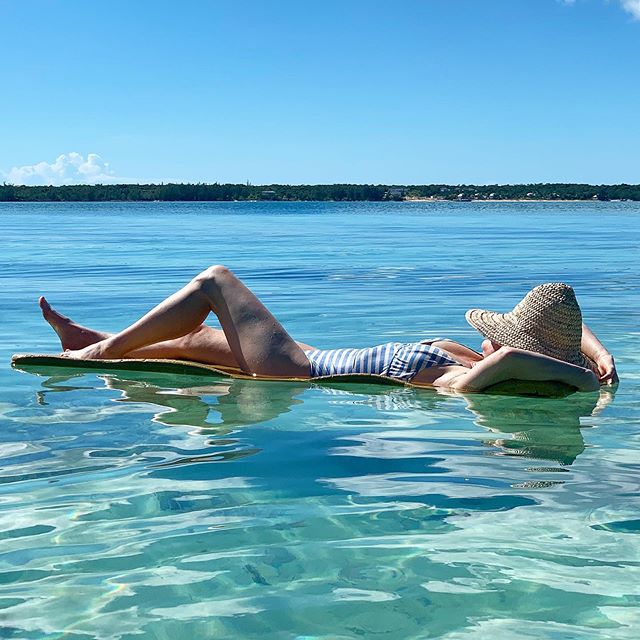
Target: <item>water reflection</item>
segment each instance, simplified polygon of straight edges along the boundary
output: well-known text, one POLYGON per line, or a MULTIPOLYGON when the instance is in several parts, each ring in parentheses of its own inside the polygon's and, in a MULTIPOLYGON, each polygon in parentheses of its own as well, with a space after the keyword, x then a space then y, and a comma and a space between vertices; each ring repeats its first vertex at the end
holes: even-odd
POLYGON ((471 413, 474 424, 496 434, 496 438, 485 440, 485 444, 495 447, 495 454, 551 461, 566 465, 571 465, 586 447, 581 429, 596 426, 591 419, 599 415, 613 400, 616 387, 603 388, 599 393, 573 393, 555 397, 535 397, 482 394, 466 394, 442 390, 387 389, 376 393, 369 391, 366 395, 356 392, 345 383, 341 387, 325 388, 325 392, 336 396, 336 402, 372 406, 381 411, 394 412, 418 411, 427 419, 435 411, 447 415, 455 410, 456 400, 463 400, 465 410, 471 413))
MULTIPOLYGON (((302 395, 311 387, 326 397, 324 405, 347 405, 375 410, 381 426, 419 427, 436 422, 439 418, 460 415, 460 408, 471 414, 474 424, 497 435, 483 442, 493 447, 496 455, 517 456, 569 465, 585 450, 585 444, 581 429, 593 425, 588 419, 595 417, 613 400, 615 388, 604 389, 598 394, 575 393, 565 397, 543 398, 480 394, 463 394, 440 390, 419 390, 402 387, 342 382, 314 384, 283 382, 260 382, 227 378, 206 379, 195 376, 172 377, 165 374, 134 372, 120 372, 98 376, 106 389, 119 392, 118 403, 158 407, 153 416, 153 421, 162 425, 194 427, 216 437, 215 445, 221 444, 220 437, 238 429, 275 420, 304 402, 302 395)), ((85 379, 86 372, 29 367, 28 371, 46 376, 37 395, 38 404, 47 405, 49 395, 94 388, 72 383, 85 379)))
MULTIPOLYGON (((303 629, 307 635, 325 635, 324 616, 337 603, 347 634, 369 636, 372 629, 394 628, 394 638, 418 636, 424 628, 445 627, 455 616, 441 614, 447 608, 506 617, 529 597, 531 612, 564 622, 562 611, 585 610, 629 569, 617 560, 629 556, 622 546, 615 548, 610 565, 597 564, 602 531, 589 529, 590 538, 575 549, 578 563, 566 559, 566 542, 584 516, 566 509, 562 518, 549 518, 558 494, 572 500, 571 489, 544 492, 545 502, 512 481, 523 476, 518 459, 482 455, 486 441, 495 454, 538 457, 568 465, 585 449, 579 427, 590 426, 613 396, 578 394, 562 399, 467 395, 359 384, 314 385, 119 373, 100 376, 59 372, 38 383, 40 415, 77 403, 86 414, 107 404, 122 412, 122 419, 96 426, 97 437, 83 424, 74 446, 83 456, 111 458, 112 466, 98 473, 73 475, 68 483, 16 483, 17 499, 12 514, 20 523, 8 568, 0 578, 29 585, 30 576, 16 570, 27 550, 41 596, 14 606, 9 615, 28 622, 39 632, 51 620, 64 629, 70 611, 79 616, 87 636, 108 635, 90 625, 134 612, 137 627, 162 636, 151 624, 191 623, 211 610, 193 607, 194 602, 214 602, 214 614, 239 626, 220 630, 224 637, 256 637, 273 626, 274 611, 294 611, 281 625, 303 629), (78 583, 92 583, 81 612, 69 605, 78 583), (109 427, 120 424, 124 434, 119 454, 109 427), (557 605, 558 593, 567 593, 572 603, 557 605), (145 456, 138 468, 123 457, 145 456), (44 579, 55 571, 56 581, 48 591, 44 579), (292 608, 290 602, 312 602, 312 607, 292 608), (149 414, 160 427, 154 439, 149 414), (198 464, 233 459, 232 464, 198 464), (579 584, 571 592, 561 586, 579 584)), ((602 602, 630 606, 623 595, 602 602)), ((326 628, 331 636, 343 624, 332 621, 326 628)), ((61 419, 54 427, 66 433, 61 419)))
MULTIPOLYGON (((213 383, 202 384, 204 379, 193 376, 185 376, 178 380, 165 375, 134 372, 120 372, 98 376, 106 389, 118 391, 121 396, 115 400, 121 403, 145 404, 162 407, 153 415, 153 421, 166 426, 184 426, 212 430, 219 436, 241 427, 269 421, 292 410, 293 406, 303 403, 299 397, 308 385, 298 383, 260 382, 228 378, 216 378, 213 383)), ((38 404, 46 405, 48 395, 92 388, 86 386, 70 385, 69 381, 85 377, 87 372, 75 372, 50 376, 42 382, 43 390, 37 392, 38 404)), ((29 367, 29 372, 36 373, 33 367, 29 367)), ((38 369, 41 376, 46 368, 38 369)))
POLYGON ((503 435, 487 442, 499 449, 501 454, 559 462, 564 465, 571 465, 585 449, 581 420, 597 416, 614 398, 614 390, 602 390, 600 394, 590 393, 576 393, 566 397, 552 398, 509 397, 484 394, 465 395, 466 409, 471 412, 477 425, 503 435))

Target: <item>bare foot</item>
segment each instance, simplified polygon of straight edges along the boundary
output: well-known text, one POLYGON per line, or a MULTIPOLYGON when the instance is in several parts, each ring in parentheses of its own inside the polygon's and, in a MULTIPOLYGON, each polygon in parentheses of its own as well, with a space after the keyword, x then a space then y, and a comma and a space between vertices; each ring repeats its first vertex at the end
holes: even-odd
POLYGON ((92 359, 109 359, 111 356, 108 351, 108 342, 106 339, 85 347, 81 349, 75 350, 66 349, 62 355, 66 357, 85 360, 92 359))
POLYGON ((39 297, 39 304, 44 318, 51 326, 59 337, 63 350, 79 350, 107 338, 111 334, 95 331, 77 324, 67 317, 59 313, 51 307, 44 297, 39 297))

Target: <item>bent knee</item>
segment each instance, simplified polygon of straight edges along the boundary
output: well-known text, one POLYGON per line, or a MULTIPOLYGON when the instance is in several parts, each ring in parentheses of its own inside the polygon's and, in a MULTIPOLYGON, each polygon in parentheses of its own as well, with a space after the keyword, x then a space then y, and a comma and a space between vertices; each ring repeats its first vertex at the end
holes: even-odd
POLYGON ((228 275, 231 273, 229 269, 222 265, 214 265, 209 267, 200 273, 194 278, 194 282, 201 286, 218 280, 223 277, 228 275))

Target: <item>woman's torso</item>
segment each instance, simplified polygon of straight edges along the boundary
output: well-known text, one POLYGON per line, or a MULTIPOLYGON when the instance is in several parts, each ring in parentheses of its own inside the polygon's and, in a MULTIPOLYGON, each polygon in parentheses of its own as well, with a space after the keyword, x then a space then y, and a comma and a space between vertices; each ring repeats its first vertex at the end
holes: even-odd
POLYGON ((414 381, 424 384, 433 384, 445 372, 454 373, 453 369, 467 369, 472 361, 482 359, 479 355, 468 348, 451 341, 437 339, 411 343, 392 342, 361 349, 333 349, 329 350, 307 349, 305 353, 310 361, 311 373, 312 378, 327 376, 354 374, 382 375, 404 382, 414 381))

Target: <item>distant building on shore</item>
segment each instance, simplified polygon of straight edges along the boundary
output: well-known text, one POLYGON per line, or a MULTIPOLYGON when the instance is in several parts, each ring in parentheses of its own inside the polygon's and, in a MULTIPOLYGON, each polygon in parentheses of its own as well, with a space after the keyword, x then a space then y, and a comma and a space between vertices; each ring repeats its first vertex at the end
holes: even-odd
POLYGON ((392 187, 386 191, 384 198, 391 200, 400 200, 404 198, 406 194, 406 188, 392 187))

